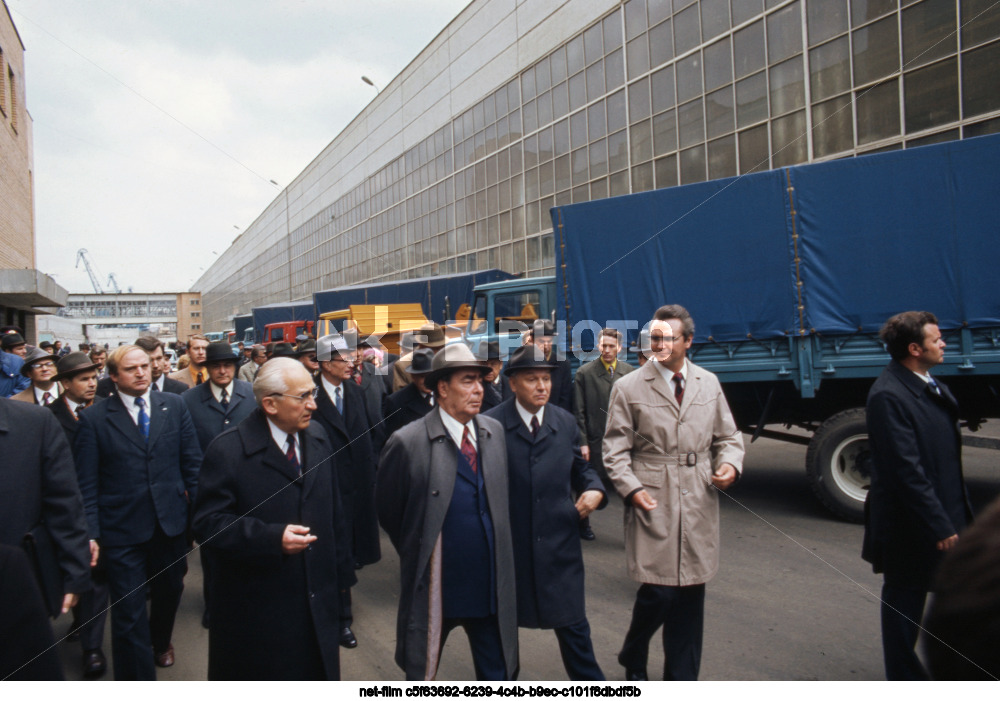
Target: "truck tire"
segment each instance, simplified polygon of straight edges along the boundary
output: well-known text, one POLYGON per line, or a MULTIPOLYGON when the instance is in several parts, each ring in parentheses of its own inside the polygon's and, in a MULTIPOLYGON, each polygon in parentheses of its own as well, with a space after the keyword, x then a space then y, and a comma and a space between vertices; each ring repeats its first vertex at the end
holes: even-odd
POLYGON ((806 456, 807 471, 812 489, 824 506, 841 518, 856 523, 863 522, 864 502, 869 489, 871 472, 865 409, 857 408, 840 412, 825 420, 814 434, 809 444, 806 456))

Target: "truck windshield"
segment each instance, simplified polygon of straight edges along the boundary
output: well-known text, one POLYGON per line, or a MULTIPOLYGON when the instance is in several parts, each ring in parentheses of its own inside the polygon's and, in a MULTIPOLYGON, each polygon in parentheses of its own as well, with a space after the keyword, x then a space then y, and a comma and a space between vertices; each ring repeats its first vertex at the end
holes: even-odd
POLYGON ((485 295, 477 294, 475 298, 473 312, 469 318, 467 330, 467 335, 477 335, 485 333, 487 328, 486 314, 487 304, 487 299, 485 295))
POLYGON ((540 296, 538 291, 528 291, 519 293, 499 295, 494 299, 494 309, 497 332, 509 331, 515 325, 510 322, 519 322, 529 327, 539 317, 540 303, 540 296))

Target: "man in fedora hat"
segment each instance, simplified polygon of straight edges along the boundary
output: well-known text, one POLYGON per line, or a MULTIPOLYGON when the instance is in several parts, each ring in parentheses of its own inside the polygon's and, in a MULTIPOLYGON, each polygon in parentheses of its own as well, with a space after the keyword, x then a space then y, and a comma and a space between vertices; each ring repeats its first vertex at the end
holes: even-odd
POLYGON ((370 436, 376 461, 384 444, 386 437, 386 429, 383 419, 383 402, 388 393, 381 373, 383 372, 372 363, 365 360, 364 349, 374 347, 372 339, 359 338, 357 331, 351 331, 344 334, 350 348, 354 366, 351 379, 362 391, 368 420, 371 430, 370 436))
POLYGON ((495 419, 478 415, 482 400, 482 378, 486 369, 463 343, 447 345, 435 355, 425 383, 434 390, 436 406, 428 415, 401 428, 389 438, 381 457, 376 492, 380 522, 400 556, 401 588, 397 621, 396 661, 410 680, 430 680, 436 677, 440 652, 450 631, 461 625, 469 637, 477 680, 510 680, 516 677, 518 665, 514 562, 509 519, 507 463, 503 429, 495 419))
POLYGON ((497 420, 504 428, 508 466, 511 529, 514 544, 518 621, 520 627, 554 629, 566 672, 571 680, 603 681, 605 677, 595 657, 585 610, 583 554, 578 534, 579 522, 607 503, 605 492, 600 479, 581 454, 579 432, 574 416, 549 402, 553 364, 545 359, 541 349, 531 344, 516 349, 504 371, 515 395, 484 415, 497 420))
POLYGON ((413 352, 409 370, 411 383, 402 389, 387 396, 383 405, 384 424, 387 437, 406 425, 428 414, 434 406, 434 398, 431 390, 425 383, 426 375, 431 372, 434 353, 431 349, 420 349, 413 352))
POLYGON ((30 386, 30 378, 20 373, 27 353, 27 346, 22 336, 16 332, 4 333, 0 339, 0 397, 10 397, 30 386))
POLYGON ((28 354, 20 370, 21 374, 30 379, 30 386, 11 397, 12 400, 32 403, 42 406, 48 406, 58 398, 59 394, 58 384, 54 381, 58 357, 39 348, 34 348, 28 354))
POLYGON ((484 395, 481 411, 486 412, 503 402, 503 388, 504 380, 502 371, 503 363, 500 353, 500 345, 498 341, 492 341, 480 347, 482 359, 490 371, 483 378, 484 395))
POLYGON ((295 356, 311 374, 315 378, 319 372, 319 366, 317 358, 317 345, 314 339, 306 337, 297 344, 295 348, 295 356))
MULTIPOLYGON (((372 449, 371 432, 362 391, 351 379, 353 369, 352 350, 348 340, 338 333, 320 337, 316 346, 321 373, 317 385, 315 421, 325 429, 332 447, 348 531, 348 541, 355 566, 358 570, 365 565, 373 564, 381 559, 377 514, 375 508, 375 477, 377 457, 372 449)), ((344 647, 353 648, 358 644, 353 629, 350 589, 341 591, 340 608, 341 625, 340 642, 344 647)))
MULTIPOLYGON (((237 425, 253 412, 256 406, 251 384, 235 379, 238 358, 233 352, 230 344, 223 342, 209 343, 206 351, 204 365, 208 373, 209 381, 188 389, 182 395, 192 419, 202 453, 206 452, 209 444, 222 432, 237 425)), ((208 601, 214 571, 209 551, 204 548, 199 548, 203 571, 203 592, 205 603, 202 620, 202 626, 209 628, 208 601)))
POLYGON ((272 347, 271 354, 268 359, 278 357, 287 357, 297 359, 297 355, 294 347, 291 343, 285 342, 277 342, 271 344, 272 347))
MULTIPOLYGON (((106 672, 107 664, 102 648, 108 603, 108 591, 106 573, 99 559, 99 548, 95 540, 90 540, 92 590, 80 594, 78 605, 73 610, 73 636, 79 638, 82 650, 82 670, 84 678, 98 678, 106 672)), ((57 362, 57 373, 52 379, 60 384, 62 391, 58 399, 50 404, 49 408, 56 417, 65 434, 70 446, 74 446, 79 427, 81 412, 102 399, 96 396, 98 365, 92 361, 86 353, 72 351, 57 362)))
MULTIPOLYGON (((436 352, 445 346, 447 340, 443 327, 434 322, 429 322, 413 331, 412 341, 414 350, 421 348, 430 348, 436 352)), ((407 371, 412 358, 412 353, 400 357, 398 361, 391 364, 392 372, 392 391, 397 391, 410 383, 407 371)))

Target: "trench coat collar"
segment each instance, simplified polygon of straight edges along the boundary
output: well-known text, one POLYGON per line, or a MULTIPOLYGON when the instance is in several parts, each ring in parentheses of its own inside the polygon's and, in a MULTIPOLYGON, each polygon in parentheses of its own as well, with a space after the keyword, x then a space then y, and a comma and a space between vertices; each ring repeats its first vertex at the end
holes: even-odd
POLYGON ((929 384, 896 360, 892 360, 887 367, 888 371, 896 377, 904 387, 917 397, 927 394, 931 397, 932 401, 938 401, 948 404, 957 409, 957 401, 949 388, 938 378, 934 378, 941 390, 940 396, 934 393, 929 384))
MULTIPOLYGON (((268 468, 276 471, 290 481, 295 481, 299 479, 298 475, 294 473, 285 457, 275 443, 271 436, 271 432, 262 408, 258 407, 236 428, 239 432, 245 455, 248 458, 260 454, 261 463, 268 468)), ((308 457, 305 446, 305 440, 300 440, 300 450, 302 457, 302 465, 307 466, 308 457)), ((300 439, 304 439, 306 431, 300 431, 298 435, 300 439)), ((306 474, 306 466, 302 472, 306 474)))
POLYGON ((500 405, 503 409, 503 424, 506 431, 517 435, 531 445, 543 440, 551 433, 555 433, 556 429, 547 418, 551 416, 551 406, 547 405, 545 413, 546 418, 540 426, 537 436, 533 436, 521 417, 515 405, 516 397, 510 397, 500 405))
POLYGON ((702 368, 693 363, 689 359, 685 359, 687 370, 682 404, 678 405, 671 386, 656 365, 654 359, 648 362, 638 371, 644 373, 642 376, 655 391, 668 401, 669 405, 675 409, 679 417, 683 416, 701 392, 701 388, 703 376, 702 368))

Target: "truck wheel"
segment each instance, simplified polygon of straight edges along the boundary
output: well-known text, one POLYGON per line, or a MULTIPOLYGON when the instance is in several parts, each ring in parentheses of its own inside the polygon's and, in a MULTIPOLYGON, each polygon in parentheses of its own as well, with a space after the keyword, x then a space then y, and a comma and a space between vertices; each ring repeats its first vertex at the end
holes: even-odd
POLYGON ((837 413, 822 423, 811 439, 806 456, 807 473, 813 490, 823 504, 836 515, 846 520, 859 523, 863 521, 864 502, 869 489, 871 472, 865 409, 857 408, 837 413))

